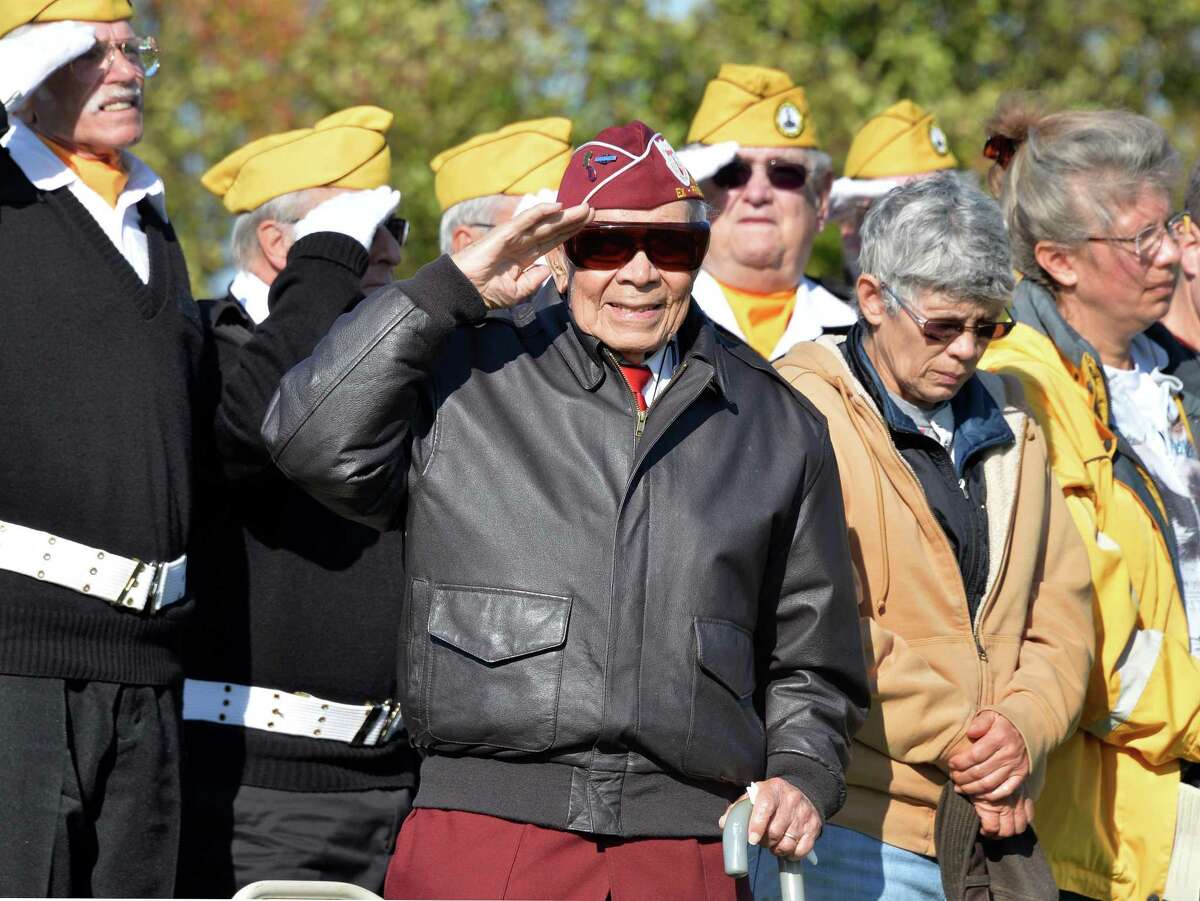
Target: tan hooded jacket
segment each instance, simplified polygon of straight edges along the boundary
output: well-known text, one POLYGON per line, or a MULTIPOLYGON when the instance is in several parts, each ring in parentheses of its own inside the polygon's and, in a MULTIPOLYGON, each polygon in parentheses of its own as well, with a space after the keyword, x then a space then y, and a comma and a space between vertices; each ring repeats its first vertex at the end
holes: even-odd
POLYGON ((1032 797, 1040 791, 1045 756, 1074 731, 1083 701, 1094 648, 1090 574, 1086 553, 1049 469, 1041 429, 1020 407, 1021 390, 1015 381, 980 372, 976 376, 994 397, 1017 441, 982 452, 990 551, 987 587, 973 626, 956 557, 912 470, 896 449, 882 414, 848 367, 838 346, 842 339, 829 336, 795 347, 775 365, 826 417, 840 472, 852 553, 862 591, 860 606, 865 650, 874 694, 869 719, 854 740, 847 775, 848 801, 832 822, 917 853, 934 855, 934 815, 951 756, 966 746, 965 731, 978 710, 993 709, 1011 721, 1024 738, 1033 769, 1025 787, 1032 797))

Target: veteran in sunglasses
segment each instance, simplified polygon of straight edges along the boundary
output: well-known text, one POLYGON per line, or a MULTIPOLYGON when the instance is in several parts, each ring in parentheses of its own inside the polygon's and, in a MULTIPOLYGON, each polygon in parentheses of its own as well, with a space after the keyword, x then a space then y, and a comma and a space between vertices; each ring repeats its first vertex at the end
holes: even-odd
POLYGON ((210 348, 203 369, 215 453, 201 467, 203 490, 192 556, 192 585, 200 607, 185 641, 183 831, 177 894, 189 897, 227 897, 257 879, 333 878, 381 891, 398 820, 407 810, 415 787, 418 758, 406 740, 395 699, 403 537, 346 521, 320 505, 276 471, 259 434, 262 418, 284 372, 309 353, 337 319, 375 289, 389 283, 401 253, 406 223, 394 214, 400 195, 390 187, 392 154, 385 138, 394 116, 377 106, 357 106, 326 116, 313 126, 258 138, 216 163, 202 181, 234 215, 232 249, 239 270, 224 298, 198 302, 210 348))
POLYGON ((799 341, 815 339, 825 332, 844 333, 856 320, 852 308, 805 274, 814 240, 828 217, 833 168, 829 156, 821 150, 804 90, 780 70, 755 66, 725 64, 708 86, 689 130, 688 147, 680 154, 719 214, 713 223, 711 245, 692 292, 696 301, 712 320, 742 338, 768 360, 777 358, 799 341))
POLYGON ((284 378, 263 427, 279 468, 340 514, 377 527, 407 531, 402 673, 404 721, 425 757, 415 809, 400 833, 385 892, 394 897, 496 897, 734 898, 739 888, 722 873, 719 821, 730 803, 759 780, 752 836, 781 855, 802 856, 843 800, 847 745, 865 713, 867 693, 836 463, 820 416, 743 343, 717 331, 688 297, 710 234, 702 194, 665 139, 640 122, 606 129, 571 156, 554 205, 538 206, 364 302, 284 378), (551 276, 531 302, 514 304, 551 276), (549 267, 531 265, 548 251, 549 267))
POLYGON ((178 644, 192 608, 186 593, 186 558, 193 507, 192 426, 202 336, 183 254, 168 218, 163 182, 129 150, 142 138, 145 82, 158 68, 157 43, 136 33, 127 0, 8 0, 0 5, 0 92, 11 126, 0 140, 0 281, 4 285, 0 330, 0 643, 0 805, 0 894, 7 896, 171 896, 179 836, 178 644))
MULTIPOLYGON (((797 345, 776 367, 825 414, 842 478, 841 484, 855 567, 862 590, 861 613, 875 703, 852 748, 847 802, 817 843, 818 867, 805 869, 810 899, 877 899, 886 873, 888 897, 925 898, 961 897, 942 877, 939 862, 967 860, 969 849, 941 847, 934 837, 939 808, 958 803, 955 787, 970 801, 984 843, 1025 833, 1043 777, 1046 755, 1071 735, 1082 706, 1092 659, 1091 592, 1086 552, 1048 467, 1046 443, 1036 422, 1024 411, 1017 381, 976 371, 983 350, 1014 327, 1004 309, 1014 285, 1004 225, 997 203, 948 173, 899 187, 871 205, 862 226, 862 271, 856 286, 862 320, 845 336, 797 345)), ((1044 859, 1039 859, 1042 885, 1054 886, 1044 859)))

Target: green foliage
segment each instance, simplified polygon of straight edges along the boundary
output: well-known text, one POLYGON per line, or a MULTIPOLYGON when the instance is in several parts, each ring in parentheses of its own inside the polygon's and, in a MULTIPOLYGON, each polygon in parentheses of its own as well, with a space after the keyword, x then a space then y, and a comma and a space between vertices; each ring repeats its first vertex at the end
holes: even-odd
MULTIPOLYGON (((147 138, 139 151, 167 180, 172 216, 185 244, 196 290, 202 294, 224 265, 230 217, 198 184, 203 170, 252 137, 309 124, 324 115, 353 104, 374 103, 397 114, 393 131, 394 183, 405 194, 403 212, 414 224, 402 272, 408 273, 436 254, 438 215, 428 160, 445 147, 518 119, 563 113, 575 121, 577 141, 612 123, 640 117, 681 145, 705 84, 723 61, 781 67, 805 86, 823 144, 840 164, 857 126, 877 111, 906 96, 935 111, 960 161, 981 171, 982 123, 1001 93, 1014 88, 1039 90, 1053 106, 1121 106, 1150 115, 1167 128, 1187 161, 1200 145, 1200 0, 1151 5, 1099 0, 979 0, 971 4, 930 0, 403 0, 149 0, 138 6, 165 46, 163 71, 150 85, 147 138)), ((817 274, 837 271, 837 236, 829 229, 817 242, 812 269, 817 274)))

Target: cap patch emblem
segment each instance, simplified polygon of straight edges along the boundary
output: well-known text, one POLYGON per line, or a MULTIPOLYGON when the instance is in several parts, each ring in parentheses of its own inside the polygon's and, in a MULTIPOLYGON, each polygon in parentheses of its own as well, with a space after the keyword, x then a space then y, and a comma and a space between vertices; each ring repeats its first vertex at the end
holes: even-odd
POLYGON ((949 147, 947 139, 943 131, 937 125, 931 124, 929 132, 929 136, 932 146, 939 155, 947 155, 949 152, 949 147))
POLYGON ((691 176, 679 160, 673 148, 665 138, 659 137, 654 140, 654 146, 663 157, 668 169, 681 184, 688 188, 692 183, 691 176))
POLYGON ((804 126, 804 117, 795 104, 789 101, 785 101, 778 106, 775 115, 775 125, 780 134, 789 138, 794 138, 800 135, 804 126))

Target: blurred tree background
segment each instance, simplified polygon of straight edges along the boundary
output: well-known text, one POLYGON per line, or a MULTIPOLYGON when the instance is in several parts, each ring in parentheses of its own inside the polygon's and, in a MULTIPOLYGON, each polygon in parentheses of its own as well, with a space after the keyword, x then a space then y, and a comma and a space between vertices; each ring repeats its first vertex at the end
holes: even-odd
MULTIPOLYGON (((350 105, 372 103, 393 111, 394 184, 405 194, 401 211, 413 224, 401 275, 437 255, 437 208, 427 161, 445 147, 518 119, 563 114, 574 120, 577 143, 609 124, 641 117, 680 147, 705 85, 723 62, 755 63, 783 69, 806 88, 822 144, 840 167, 855 129, 869 116, 906 96, 934 111, 961 163, 982 173, 982 125, 1000 94, 1011 89, 1037 90, 1053 106, 1119 106, 1147 114, 1167 128, 1187 164, 1195 159, 1200 137, 1200 0, 1140 4, 1119 0, 740 0, 255 0, 138 0, 139 30, 157 34, 164 49, 162 72, 149 84, 147 137, 138 152, 167 180, 171 215, 183 239, 198 297, 223 288, 230 217, 198 183, 204 169, 244 142, 270 132, 311 125, 317 118, 350 105)), ((817 275, 836 271, 839 251, 832 227, 820 237, 811 269, 817 275)))

